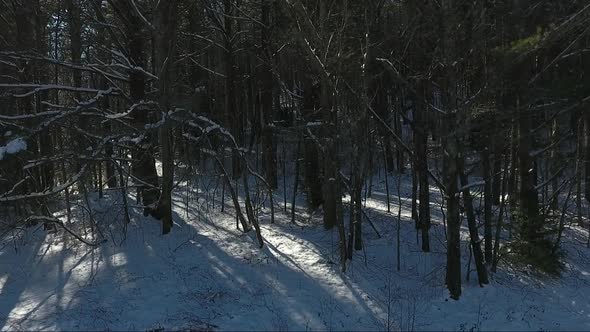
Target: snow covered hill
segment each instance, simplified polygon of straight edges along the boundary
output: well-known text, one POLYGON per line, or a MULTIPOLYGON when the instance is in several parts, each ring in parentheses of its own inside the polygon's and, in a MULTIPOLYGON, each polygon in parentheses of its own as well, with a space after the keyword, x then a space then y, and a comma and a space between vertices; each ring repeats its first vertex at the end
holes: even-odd
MULTIPOLYGON (((337 231, 326 231, 321 224, 321 214, 298 215, 297 224, 290 224, 290 215, 283 212, 280 192, 276 196, 276 223, 270 225, 269 208, 259 211, 265 246, 261 251, 251 236, 236 229, 236 221, 229 199, 223 213, 218 200, 215 207, 209 200, 195 199, 211 193, 183 186, 175 194, 175 226, 170 234, 162 237, 160 222, 141 216, 141 210, 135 208, 124 238, 120 196, 111 191, 101 200, 93 197, 94 214, 108 241, 95 248, 89 247, 62 233, 48 234, 39 226, 4 237, 0 251, 0 329, 5 330, 177 330, 451 330, 468 331, 491 330, 590 330, 590 251, 585 246, 586 231, 570 226, 564 245, 566 267, 561 279, 543 278, 503 263, 486 288, 480 288, 472 271, 459 301, 450 300, 444 284, 445 265, 444 232, 441 222, 432 226, 432 253, 422 253, 416 241, 416 234, 409 210, 405 205, 401 212, 401 270, 396 271, 397 198, 392 200, 392 213, 386 213, 382 181, 367 200, 366 211, 382 237, 369 227, 364 227, 364 251, 357 251, 346 272, 341 274, 338 263, 337 231)), ((464 279, 467 275, 469 250, 465 244, 462 249, 464 279)), ((433 193, 433 219, 440 219, 437 198, 433 193)), ((390 187, 396 186, 392 177, 390 187)))

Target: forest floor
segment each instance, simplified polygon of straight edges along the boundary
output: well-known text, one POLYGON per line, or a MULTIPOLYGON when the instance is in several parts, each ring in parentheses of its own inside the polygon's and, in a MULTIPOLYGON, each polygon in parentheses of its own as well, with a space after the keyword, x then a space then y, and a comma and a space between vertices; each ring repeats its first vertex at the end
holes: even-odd
MULTIPOLYGON (((290 213, 283 212, 283 194, 276 192, 276 222, 270 225, 269 208, 259 211, 265 247, 260 250, 251 234, 243 234, 237 229, 230 198, 226 197, 225 213, 220 211, 220 185, 216 191, 215 207, 212 200, 216 179, 203 177, 193 183, 182 182, 175 194, 175 226, 170 234, 162 236, 160 222, 143 216, 140 209, 132 208, 130 225, 123 222, 121 194, 107 191, 102 199, 90 196, 93 213, 108 240, 95 249, 61 233, 49 234, 39 225, 3 239, 0 248, 0 330, 141 330, 155 329, 232 330, 590 330, 590 249, 586 248, 587 231, 573 226, 567 228, 563 246, 565 267, 561 278, 542 277, 525 269, 502 263, 498 273, 491 275, 491 284, 479 288, 475 271, 466 282, 469 251, 465 241, 462 246, 463 294, 459 301, 450 300, 444 284, 445 266, 445 235, 439 208, 440 196, 433 188, 432 205, 431 253, 422 253, 416 241, 416 231, 410 217, 411 182, 404 176, 401 189, 403 204, 400 227, 400 271, 396 270, 397 240, 397 190, 395 176, 389 178, 392 199, 391 213, 387 213, 384 181, 375 177, 371 198, 367 199, 365 211, 374 223, 381 237, 365 222, 363 226, 364 250, 356 252, 345 273, 339 271, 337 230, 326 231, 321 224, 321 212, 308 215, 301 193, 296 224, 290 223, 290 213), (126 237, 121 236, 127 226, 126 237)), ((87 213, 80 207, 73 211, 80 216, 87 213)), ((463 240, 468 238, 464 221, 463 240)), ((289 203, 292 189, 287 188, 289 203)))

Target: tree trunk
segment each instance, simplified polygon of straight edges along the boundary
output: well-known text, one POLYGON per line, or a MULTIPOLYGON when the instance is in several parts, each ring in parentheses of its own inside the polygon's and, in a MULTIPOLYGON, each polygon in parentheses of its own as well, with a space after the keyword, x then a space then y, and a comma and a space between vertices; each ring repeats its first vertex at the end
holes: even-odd
POLYGON ((296 195, 297 196, 299 181, 299 173, 301 154, 301 143, 302 139, 300 136, 298 139, 296 151, 295 156, 295 161, 294 180, 293 191, 291 211, 291 222, 295 224, 296 195))
POLYGON ((496 228, 494 244, 493 253, 493 259, 491 269, 492 272, 496 272, 497 267, 499 260, 500 239, 502 230, 503 224, 504 211, 506 207, 505 200, 507 187, 508 167, 509 169, 510 158, 506 157, 502 179, 501 194, 501 199, 499 211, 498 216, 498 221, 496 224, 496 228))
MULTIPOLYGON (((231 0, 224 0, 224 22, 225 72, 225 116, 227 125, 230 129, 231 133, 238 144, 241 142, 239 133, 241 129, 239 111, 236 107, 236 94, 235 90, 236 78, 233 39, 234 37, 232 19, 232 9, 233 5, 231 0)), ((241 159, 236 150, 232 151, 232 176, 234 180, 239 178, 242 172, 241 159)))
MULTIPOLYGON (((16 45, 17 50, 23 52, 29 52, 35 49, 35 33, 36 21, 35 16, 39 8, 39 0, 32 0, 30 1, 23 1, 21 6, 19 6, 15 9, 16 45)), ((22 60, 18 65, 23 69, 18 71, 18 79, 22 82, 30 82, 34 81, 36 72, 35 67, 35 62, 22 60)), ((28 115, 33 113, 33 97, 27 96, 18 100, 16 104, 17 108, 17 115, 28 115)), ((36 136, 26 139, 27 147, 27 157, 31 159, 37 158, 38 145, 36 136)), ((24 183, 23 192, 30 190, 35 190, 38 182, 33 177, 29 177, 29 179, 24 183)), ((23 163, 19 160, 15 166, 18 170, 18 176, 23 178, 23 163)))
MULTIPOLYGON (((428 140, 428 121, 427 116, 428 108, 421 102, 419 102, 420 107, 415 113, 415 128, 416 160, 417 175, 419 182, 419 190, 418 194, 419 200, 419 207, 418 224, 421 232, 422 244, 422 249, 425 253, 430 251, 429 231, 430 227, 430 209, 428 167, 427 148, 428 140)), ((421 87, 422 95, 426 97, 427 93, 426 82, 422 82, 421 87)))
MULTIPOLYGON (((485 250, 485 260, 487 264, 491 264, 493 255, 492 252, 493 245, 492 240, 492 211, 493 197, 492 182, 494 178, 491 167, 489 150, 486 146, 482 154, 482 158, 484 177, 485 184, 484 185, 484 228, 485 250)), ((475 260, 477 264, 477 250, 474 249, 475 260)), ((476 244, 479 248, 479 243, 476 244)), ((475 229, 476 233, 477 229, 475 229)))
POLYGON ((323 158, 323 180, 321 185, 323 206, 324 213, 323 218, 325 228, 330 229, 337 224, 337 201, 339 193, 336 192, 337 186, 336 182, 339 178, 338 169, 337 141, 337 121, 336 112, 333 108, 332 92, 330 91, 328 82, 324 79, 321 84, 321 106, 324 124, 321 130, 322 132, 323 143, 326 148, 323 158))
POLYGON ((304 140, 303 154, 304 158, 304 180, 307 193, 307 200, 310 207, 313 210, 317 209, 323 202, 322 193, 322 188, 320 176, 319 154, 316 142, 311 138, 306 137, 304 140))
POLYGON ((363 185, 362 178, 358 167, 352 177, 353 179, 353 191, 351 199, 354 198, 353 208, 354 220, 354 227, 353 231, 354 237, 354 250, 362 250, 362 189, 363 185))
POLYGON ((163 111, 162 116, 164 120, 159 129, 160 156, 162 165, 162 189, 158 204, 158 214, 162 219, 163 224, 162 233, 168 234, 173 226, 172 213, 172 197, 174 170, 173 133, 166 113, 171 112, 172 86, 171 74, 173 70, 175 47, 177 8, 178 2, 174 0, 159 2, 156 11, 157 15, 156 28, 156 32, 154 38, 156 42, 156 60, 155 58, 156 71, 159 75, 158 85, 159 85, 158 97, 161 110, 163 111))
POLYGON ((517 174, 518 170, 518 128, 516 125, 516 121, 513 117, 511 128, 510 153, 510 167, 509 178, 507 186, 507 192, 509 196, 509 203, 511 211, 515 211, 518 198, 518 178, 517 174))
POLYGON ((553 179, 551 180, 552 198, 550 204, 551 208, 555 211, 558 207, 558 197, 557 193, 559 185, 558 183, 561 174, 556 174, 559 172, 561 159, 559 145, 558 143, 560 134, 559 133, 558 119, 556 118, 552 120, 551 137, 551 144, 555 146, 552 148, 549 161, 550 165, 550 172, 549 176, 553 179))
MULTIPOLYGON (((458 300, 461 294, 461 269, 460 246, 460 223, 458 189, 457 183, 459 172, 457 163, 458 149, 456 139, 453 135, 444 140, 445 148, 445 180, 447 208, 447 256, 446 283, 450 293, 451 298, 458 300)), ((455 121, 447 120, 447 127, 455 121)))
POLYGON ((583 206, 582 199, 582 187, 584 171, 583 167, 583 151, 584 141, 583 128, 584 126, 583 119, 579 118, 576 123, 577 134, 576 139, 576 180, 576 200, 577 222, 578 226, 583 227, 583 223, 582 210, 583 206))
POLYGON ((273 135, 273 86, 275 85, 272 70, 272 63, 273 59, 272 54, 270 34, 270 5, 269 0, 263 0, 261 11, 261 22, 265 25, 262 29, 261 44, 261 56, 262 62, 260 65, 260 79, 261 83, 260 102, 262 117, 262 135, 263 157, 263 165, 266 178, 273 189, 277 189, 276 147, 273 135))
MULTIPOLYGON (((48 50, 47 36, 48 16, 47 9, 37 0, 32 0, 37 9, 34 16, 35 24, 35 51, 39 54, 47 54, 48 50)), ((45 163, 39 167, 39 181, 42 189, 47 190, 54 187, 54 163, 45 163)), ((53 135, 51 130, 46 130, 39 133, 39 152, 40 156, 52 156, 54 153, 53 135)), ((49 79, 48 74, 48 69, 43 62, 38 62, 34 67, 34 72, 35 80, 39 82, 45 82, 49 79)), ((49 98, 49 92, 41 92, 36 94, 35 103, 35 112, 39 113, 44 111, 45 105, 41 102, 49 98)))
POLYGON ((537 243, 541 236, 542 221, 539 212, 539 204, 537 191, 534 182, 534 173, 536 173, 535 165, 530 154, 532 148, 531 121, 531 116, 520 104, 520 97, 517 96, 516 104, 519 117, 518 121, 519 131, 519 146, 518 150, 520 187, 519 196, 519 200, 522 218, 520 228, 520 234, 522 238, 532 243, 537 243))
POLYGON ((494 205, 499 205, 500 203, 501 188, 503 180, 501 176, 502 172, 502 156, 503 152, 502 150, 505 145, 502 137, 499 137, 500 134, 494 133, 492 134, 493 140, 493 155, 492 180, 492 201, 494 205))
MULTIPOLYGON (((473 200, 470 191, 468 177, 465 173, 462 157, 458 156, 459 160, 457 162, 459 170, 460 178, 463 189, 463 198, 470 236, 470 241, 475 262, 480 286, 482 286, 489 283, 487 271, 484 262, 484 256, 481 249, 475 214, 473 208, 473 200)), ((485 235, 486 237, 486 261, 491 263, 492 258, 487 258, 488 253, 487 250, 488 243, 491 244, 491 220, 489 226, 490 237, 489 242, 488 241, 488 225, 486 225, 485 235)), ((491 249, 490 247, 490 256, 492 256, 491 249)))
MULTIPOLYGON (((153 141, 153 137, 150 135, 138 143, 132 151, 132 175, 141 181, 138 185, 138 194, 142 197, 142 201, 144 208, 144 215, 150 214, 157 216, 155 209, 159 198, 159 183, 155 163, 153 141)), ((126 23, 126 31, 128 39, 128 57, 133 66, 143 68, 145 68, 144 53, 145 49, 144 42, 145 31, 143 22, 139 15, 129 2, 124 0, 115 1, 120 9, 124 9, 124 12, 116 12, 121 16, 121 20, 126 23)), ((136 105, 145 100, 145 77, 142 71, 129 69, 129 86, 131 102, 136 105)), ((140 107, 140 109, 134 113, 134 125, 138 131, 142 132, 149 121, 148 113, 150 110, 140 107)))
POLYGON ((413 157, 412 155, 412 165, 411 169, 412 175, 412 193, 411 214, 412 218, 414 221, 416 230, 419 230, 418 207, 417 203, 418 195, 418 176, 416 168, 415 153, 413 157))
MULTIPOLYGON (((584 131, 585 139, 584 152, 585 174, 585 197, 587 202, 590 203, 590 111, 587 110, 582 112, 583 116, 585 132, 584 131)), ((582 135, 582 133, 579 134, 582 135)))

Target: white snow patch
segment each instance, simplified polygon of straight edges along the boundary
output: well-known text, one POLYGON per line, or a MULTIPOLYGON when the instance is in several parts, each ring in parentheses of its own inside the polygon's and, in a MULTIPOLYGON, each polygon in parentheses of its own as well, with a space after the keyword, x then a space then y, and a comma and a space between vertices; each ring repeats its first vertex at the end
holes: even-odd
POLYGON ((25 150, 27 149, 27 146, 26 141, 22 138, 17 138, 9 142, 4 146, 0 146, 0 160, 3 160, 5 155, 15 154, 25 150))
POLYGON ((0 290, 4 288, 8 279, 8 275, 4 275, 0 276, 0 290))

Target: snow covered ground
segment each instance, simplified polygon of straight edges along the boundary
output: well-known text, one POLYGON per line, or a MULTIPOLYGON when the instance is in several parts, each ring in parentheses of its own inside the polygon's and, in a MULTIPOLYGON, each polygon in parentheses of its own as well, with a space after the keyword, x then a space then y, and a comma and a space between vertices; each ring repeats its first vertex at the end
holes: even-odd
MULTIPOLYGON (((436 222, 431 231, 433 252, 427 254, 420 252, 409 208, 403 206, 401 227, 401 271, 396 271, 396 232, 397 198, 392 199, 392 214, 386 212, 383 181, 375 185, 372 197, 367 202, 366 211, 381 234, 381 238, 365 223, 364 229, 365 251, 357 251, 345 274, 339 272, 337 231, 324 231, 319 213, 309 217, 300 206, 296 225, 290 223, 290 216, 282 211, 282 193, 276 195, 276 224, 269 224, 269 209, 263 210, 260 215, 266 246, 260 251, 251 236, 236 230, 236 221, 228 196, 225 211, 220 213, 219 200, 214 207, 204 195, 211 195, 214 185, 205 193, 185 184, 175 194, 175 225, 171 234, 162 237, 160 222, 141 216, 141 210, 134 208, 125 239, 121 235, 123 226, 121 201, 116 192, 108 192, 103 200, 91 199, 95 209, 93 217, 100 222, 108 241, 95 250, 61 234, 48 234, 40 227, 31 228, 20 236, 3 242, 0 251, 0 329, 5 330, 129 330, 165 329, 222 330, 454 330, 466 331, 489 330, 590 330, 590 250, 585 247, 586 231, 568 227, 564 243, 566 266, 562 279, 539 278, 503 264, 485 289, 478 286, 475 272, 470 273, 470 281, 465 281, 468 249, 463 245, 464 279, 463 295, 459 301, 450 300, 444 284, 445 263, 443 226, 436 222)), ((433 191, 433 218, 440 220, 437 198, 433 191)), ((405 179, 401 196, 409 197, 409 182, 405 179)), ((389 188, 395 188, 396 181, 392 176, 389 188)))

